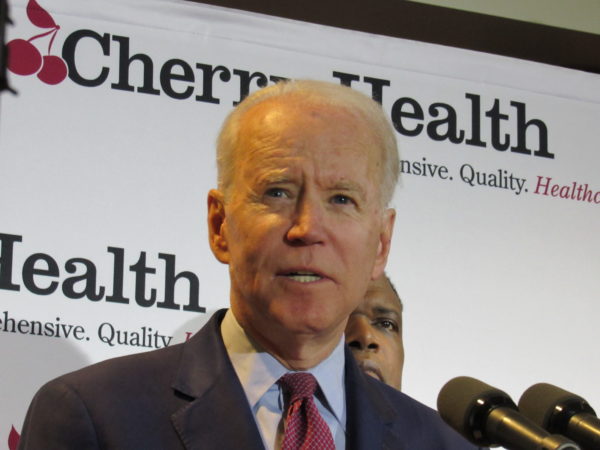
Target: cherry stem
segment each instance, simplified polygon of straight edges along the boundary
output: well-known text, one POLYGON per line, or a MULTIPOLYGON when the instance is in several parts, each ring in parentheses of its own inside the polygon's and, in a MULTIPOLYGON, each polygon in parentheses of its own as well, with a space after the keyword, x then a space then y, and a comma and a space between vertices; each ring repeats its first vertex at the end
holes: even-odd
POLYGON ((30 38, 27 42, 30 42, 34 40, 45 36, 50 34, 51 33, 56 32, 57 28, 53 28, 53 29, 49 31, 35 36, 30 38))
POLYGON ((54 29, 54 33, 51 38, 48 47, 48 55, 50 54, 51 48, 53 44, 53 42, 57 34, 59 27, 58 27, 54 29))

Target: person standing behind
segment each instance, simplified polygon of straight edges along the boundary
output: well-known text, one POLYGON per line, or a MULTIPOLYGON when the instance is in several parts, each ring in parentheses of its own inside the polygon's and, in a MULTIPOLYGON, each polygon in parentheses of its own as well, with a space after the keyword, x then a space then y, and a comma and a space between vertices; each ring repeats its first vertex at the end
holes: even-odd
POLYGON ((359 365, 364 372, 401 391, 402 376, 404 360, 404 352, 402 334, 402 318, 403 306, 401 300, 387 275, 383 275, 370 283, 363 301, 350 315, 345 331, 345 339, 359 365))

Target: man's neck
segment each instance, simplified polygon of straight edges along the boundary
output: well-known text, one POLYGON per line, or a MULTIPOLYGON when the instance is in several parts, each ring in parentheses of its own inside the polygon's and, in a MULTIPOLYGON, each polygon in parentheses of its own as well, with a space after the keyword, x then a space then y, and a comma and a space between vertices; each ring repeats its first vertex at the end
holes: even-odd
POLYGON ((236 316, 236 320, 248 336, 252 340, 279 361, 282 365, 291 370, 300 371, 311 369, 323 361, 331 354, 338 344, 345 328, 345 323, 330 332, 319 333, 307 333, 297 334, 291 333, 287 330, 278 330, 273 326, 256 326, 252 323, 245 323, 236 316))

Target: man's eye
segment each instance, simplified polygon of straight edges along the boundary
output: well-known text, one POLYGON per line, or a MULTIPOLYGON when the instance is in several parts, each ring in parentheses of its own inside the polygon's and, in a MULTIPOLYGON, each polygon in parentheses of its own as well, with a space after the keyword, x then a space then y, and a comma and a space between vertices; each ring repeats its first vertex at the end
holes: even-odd
POLYGON ((342 194, 338 194, 332 197, 332 203, 344 205, 353 204, 354 202, 352 198, 342 194))
POLYGON ((287 193, 284 189, 280 188, 269 188, 265 193, 266 196, 274 198, 282 198, 289 197, 287 193))
POLYGON ((398 328, 397 324, 393 321, 385 319, 383 319, 376 322, 379 327, 393 331, 397 331, 399 329, 398 328))

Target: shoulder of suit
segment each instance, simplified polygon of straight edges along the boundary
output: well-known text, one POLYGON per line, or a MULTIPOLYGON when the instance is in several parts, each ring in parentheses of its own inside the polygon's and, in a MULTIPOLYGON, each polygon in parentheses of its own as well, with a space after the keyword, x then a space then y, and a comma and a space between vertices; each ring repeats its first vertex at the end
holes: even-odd
POLYGON ((406 394, 395 389, 371 377, 367 377, 369 388, 378 391, 385 400, 390 408, 395 411, 398 417, 402 417, 401 422, 405 425, 409 425, 413 431, 422 430, 424 439, 429 439, 437 445, 440 449, 463 450, 474 450, 478 448, 459 435, 456 431, 446 424, 436 410, 422 403, 406 394))
POLYGON ((164 377, 171 379, 181 354, 182 343, 156 350, 112 358, 93 364, 63 375, 50 381, 47 385, 61 384, 75 387, 96 386, 102 386, 109 387, 114 384, 139 384, 151 377, 155 382, 164 377))

